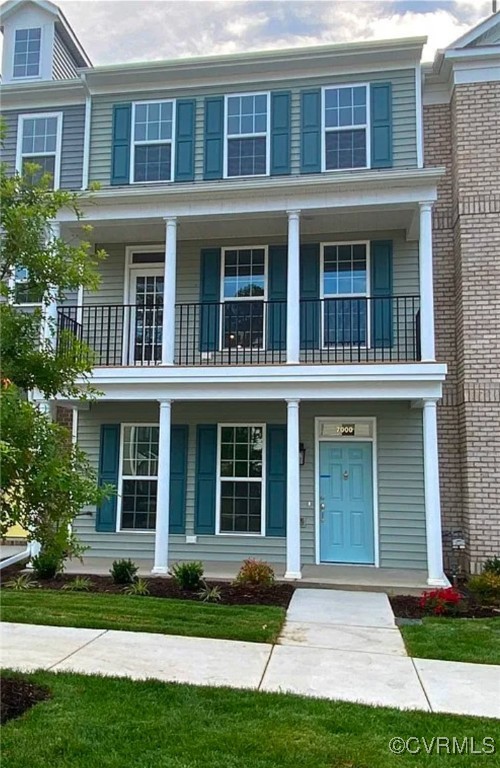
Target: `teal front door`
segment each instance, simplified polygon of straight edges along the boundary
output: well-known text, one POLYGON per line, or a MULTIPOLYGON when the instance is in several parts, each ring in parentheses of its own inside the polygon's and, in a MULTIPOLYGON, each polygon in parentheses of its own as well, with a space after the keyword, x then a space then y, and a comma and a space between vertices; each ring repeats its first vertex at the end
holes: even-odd
POLYGON ((372 442, 322 442, 320 444, 320 562, 363 564, 374 564, 373 480, 372 475, 372 442))

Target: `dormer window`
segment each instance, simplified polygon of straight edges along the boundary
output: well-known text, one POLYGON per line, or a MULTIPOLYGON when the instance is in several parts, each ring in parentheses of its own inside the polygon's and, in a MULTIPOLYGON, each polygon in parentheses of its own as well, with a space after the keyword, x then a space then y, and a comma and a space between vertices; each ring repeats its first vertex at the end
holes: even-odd
POLYGON ((13 73, 13 78, 35 78, 40 76, 41 35, 41 28, 17 29, 15 33, 13 73))

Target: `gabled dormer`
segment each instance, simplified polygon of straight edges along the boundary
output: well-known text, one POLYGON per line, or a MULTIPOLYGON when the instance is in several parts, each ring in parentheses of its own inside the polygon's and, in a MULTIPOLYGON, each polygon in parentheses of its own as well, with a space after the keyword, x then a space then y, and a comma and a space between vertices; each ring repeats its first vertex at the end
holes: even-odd
POLYGON ((77 77, 77 69, 90 67, 91 63, 64 15, 56 5, 45 0, 10 0, 1 7, 1 27, 4 37, 2 64, 2 83, 7 84, 21 84, 26 82, 73 79, 77 77))

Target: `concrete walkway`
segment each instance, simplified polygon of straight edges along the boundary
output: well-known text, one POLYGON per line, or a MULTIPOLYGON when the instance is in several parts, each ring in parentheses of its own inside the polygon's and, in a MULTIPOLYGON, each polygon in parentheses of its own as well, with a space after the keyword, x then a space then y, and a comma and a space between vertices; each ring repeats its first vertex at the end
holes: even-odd
POLYGON ((288 691, 303 695, 400 708, 494 717, 500 718, 500 666, 413 659, 407 656, 386 595, 378 593, 343 592, 328 590, 298 589, 295 593, 288 612, 286 624, 278 645, 271 645, 155 634, 42 626, 8 623, 1 624, 1 649, 3 665, 28 671, 39 669, 122 676, 138 679, 152 678, 200 685, 225 686, 270 691, 288 691))

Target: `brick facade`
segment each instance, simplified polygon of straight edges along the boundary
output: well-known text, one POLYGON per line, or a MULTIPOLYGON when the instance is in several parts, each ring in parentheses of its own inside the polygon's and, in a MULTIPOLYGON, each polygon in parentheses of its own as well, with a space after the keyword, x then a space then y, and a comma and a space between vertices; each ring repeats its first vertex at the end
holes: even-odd
MULTIPOLYGON (((469 567, 476 572, 486 557, 500 554, 500 150, 500 82, 456 85, 451 103, 424 107, 424 133, 426 166, 446 166, 447 173, 440 183, 433 217, 434 233, 437 358, 448 363, 449 373, 439 411, 439 439, 443 520, 443 531, 461 530, 466 538, 469 567)), ((445 536, 445 553, 448 548, 445 536)))

